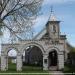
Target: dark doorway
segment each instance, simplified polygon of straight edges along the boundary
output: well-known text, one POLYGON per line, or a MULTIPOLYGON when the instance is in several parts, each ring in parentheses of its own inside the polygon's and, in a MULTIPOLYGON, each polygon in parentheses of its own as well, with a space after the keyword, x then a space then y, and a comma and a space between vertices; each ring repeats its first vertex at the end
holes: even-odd
POLYGON ((29 66, 29 65, 38 66, 42 67, 43 65, 42 66, 43 62, 43 55, 41 50, 39 50, 41 49, 36 46, 29 46, 25 52, 24 55, 25 53, 25 61, 22 63, 29 66))
POLYGON ((54 50, 49 53, 49 58, 48 56, 49 60, 49 66, 57 66, 57 52, 54 50))

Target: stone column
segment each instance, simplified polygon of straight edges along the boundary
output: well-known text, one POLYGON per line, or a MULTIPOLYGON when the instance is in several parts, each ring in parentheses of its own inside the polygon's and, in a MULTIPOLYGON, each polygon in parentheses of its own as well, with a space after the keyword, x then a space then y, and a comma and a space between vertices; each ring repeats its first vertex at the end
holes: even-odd
POLYGON ((23 60, 22 58, 23 62, 25 62, 25 52, 24 50, 23 60))
POLYGON ((64 56, 63 52, 60 52, 60 54, 58 54, 58 70, 62 70, 64 67, 64 56))
POLYGON ((6 66, 7 68, 6 63, 6 57, 2 52, 1 55, 1 71, 6 71, 7 70, 6 66))
POLYGON ((17 71, 22 71, 22 57, 20 53, 18 53, 17 56, 17 71))
POLYGON ((8 71, 8 56, 7 54, 6 61, 6 67, 8 71))
MULTIPOLYGON (((66 62, 68 58, 68 52, 64 52, 64 61, 66 62)), ((67 50, 66 49, 66 51, 67 51, 67 50)))
POLYGON ((49 55, 45 54, 43 56, 43 70, 48 70, 48 56, 49 55))

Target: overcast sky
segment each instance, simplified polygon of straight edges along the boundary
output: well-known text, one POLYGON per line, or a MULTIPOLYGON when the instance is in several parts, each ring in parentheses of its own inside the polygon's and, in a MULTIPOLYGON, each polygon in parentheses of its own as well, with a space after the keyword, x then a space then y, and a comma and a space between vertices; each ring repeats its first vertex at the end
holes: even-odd
MULTIPOLYGON (((36 21, 36 23, 34 27, 35 29, 34 28, 35 33, 39 33, 37 32, 41 31, 41 28, 42 30, 45 26, 50 16, 50 10, 52 5, 53 7, 54 13, 57 18, 57 20, 61 21, 60 25, 61 33, 62 34, 66 34, 67 35, 67 39, 70 44, 74 46, 75 46, 75 0, 44 0, 44 1, 41 11, 41 15, 39 16, 38 17, 36 21)), ((9 37, 7 31, 5 31, 4 38, 4 42, 7 41, 9 37)))

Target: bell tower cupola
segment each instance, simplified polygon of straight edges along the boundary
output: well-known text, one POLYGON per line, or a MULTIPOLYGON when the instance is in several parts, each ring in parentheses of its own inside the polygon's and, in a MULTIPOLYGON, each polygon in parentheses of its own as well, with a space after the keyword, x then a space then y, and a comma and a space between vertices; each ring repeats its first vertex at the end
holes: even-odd
POLYGON ((48 22, 46 26, 48 35, 49 35, 49 38, 54 40, 59 39, 60 31, 59 25, 60 21, 59 22, 54 14, 53 8, 51 6, 51 12, 48 22))

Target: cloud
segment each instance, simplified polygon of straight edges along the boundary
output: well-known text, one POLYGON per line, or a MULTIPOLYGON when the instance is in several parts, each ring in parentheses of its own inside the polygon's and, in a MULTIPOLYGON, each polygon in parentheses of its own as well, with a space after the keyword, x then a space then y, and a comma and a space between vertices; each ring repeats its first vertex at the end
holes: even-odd
POLYGON ((49 18, 49 15, 47 14, 43 14, 45 15, 41 15, 37 17, 36 22, 34 26, 34 31, 35 35, 39 33, 45 26, 45 25, 47 22, 49 18))
POLYGON ((36 25, 35 23, 34 28, 36 28, 41 27, 39 28, 46 26, 44 24, 48 21, 49 15, 50 14, 46 14, 38 16, 36 20, 35 19, 36 25))

